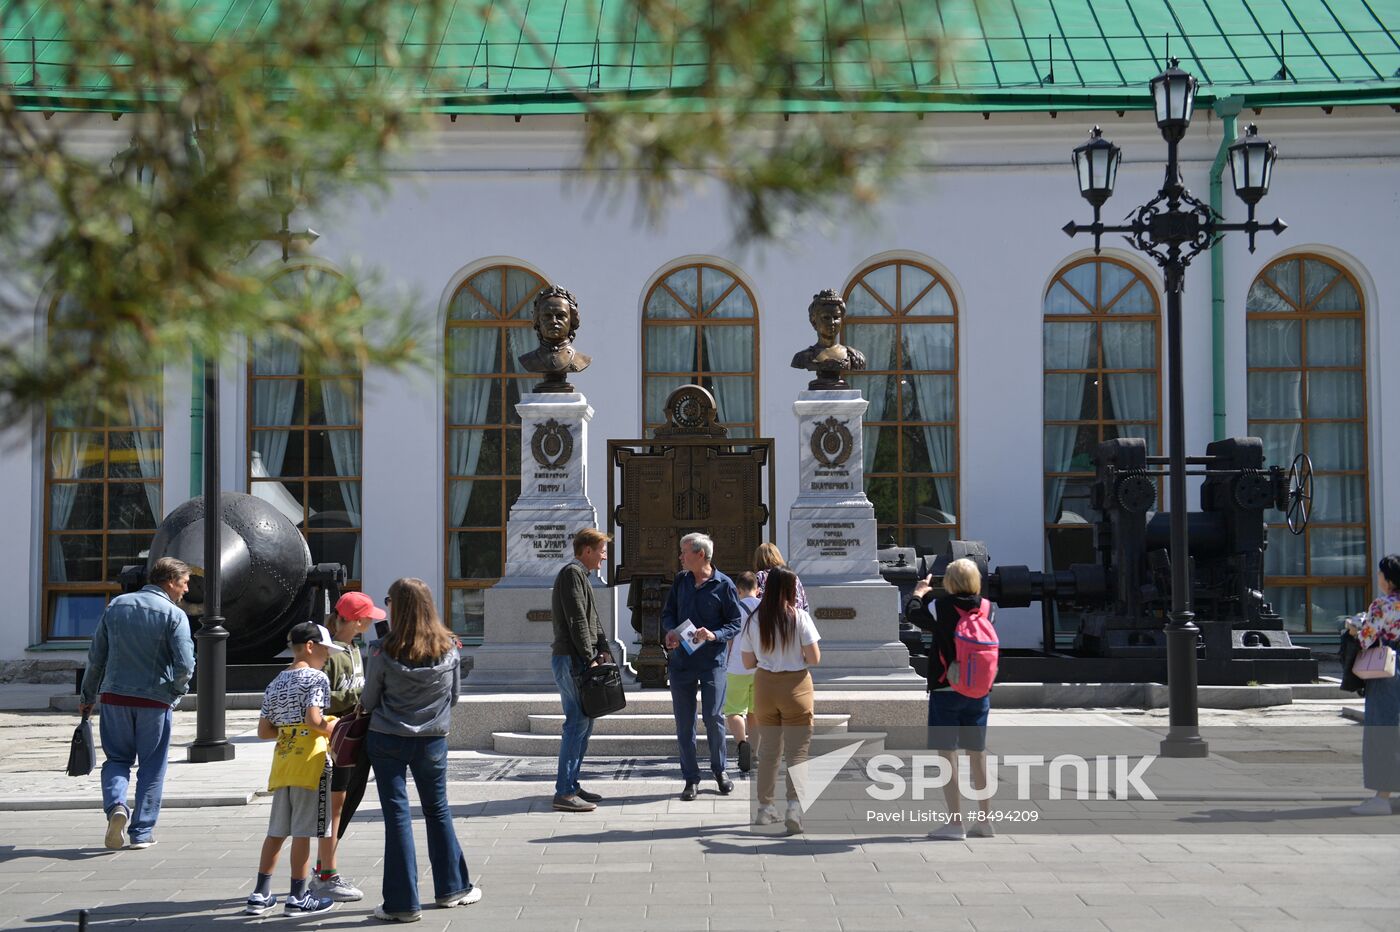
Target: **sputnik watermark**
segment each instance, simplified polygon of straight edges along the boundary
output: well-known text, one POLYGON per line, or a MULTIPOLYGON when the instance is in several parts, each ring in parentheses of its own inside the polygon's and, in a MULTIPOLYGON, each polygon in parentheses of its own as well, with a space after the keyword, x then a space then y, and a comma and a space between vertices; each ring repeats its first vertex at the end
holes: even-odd
MULTIPOLYGON (((986 759, 986 781, 981 788, 975 786, 967 768, 958 768, 957 784, 960 795, 965 799, 979 801, 992 798, 998 791, 999 770, 1004 767, 1015 772, 1016 801, 1032 800, 1032 777, 1038 771, 1043 774, 1047 793, 1034 798, 1089 800, 1128 799, 1134 791, 1139 799, 1154 801, 1158 798, 1143 778, 1157 756, 1151 755, 1134 758, 1124 755, 1097 755, 1091 758, 1063 753, 1047 760, 1043 755, 988 755, 986 759), (1070 785, 1066 786, 1066 774, 1072 774, 1070 785)), ((933 754, 917 754, 905 759, 889 753, 872 756, 866 763, 865 774, 872 784, 864 788, 869 797, 883 802, 904 799, 923 800, 929 790, 941 791, 954 777, 954 768, 944 756, 933 754)))

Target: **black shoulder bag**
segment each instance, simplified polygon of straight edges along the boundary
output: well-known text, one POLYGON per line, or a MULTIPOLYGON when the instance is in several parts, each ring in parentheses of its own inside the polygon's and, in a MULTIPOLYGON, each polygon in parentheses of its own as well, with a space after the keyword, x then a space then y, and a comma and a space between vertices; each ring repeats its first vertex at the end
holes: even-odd
POLYGON ((588 665, 574 678, 583 713, 590 718, 598 718, 623 710, 626 705, 621 672, 609 651, 607 660, 596 665, 588 665))
POLYGON ((85 776, 93 770, 95 763, 95 747, 89 714, 84 714, 71 739, 69 756, 66 771, 68 776, 85 776))

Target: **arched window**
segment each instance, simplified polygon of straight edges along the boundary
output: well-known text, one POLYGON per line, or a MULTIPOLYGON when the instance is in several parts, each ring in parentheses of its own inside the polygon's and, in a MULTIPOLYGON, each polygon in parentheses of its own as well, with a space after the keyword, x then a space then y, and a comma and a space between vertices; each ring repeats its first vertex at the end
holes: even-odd
POLYGON ((522 371, 516 357, 538 346, 532 326, 533 299, 547 283, 534 272, 516 266, 498 265, 481 270, 462 283, 452 298, 446 320, 446 575, 451 629, 468 638, 479 639, 483 633, 484 591, 500 579, 504 566, 506 520, 511 506, 519 495, 520 419, 514 407, 540 376, 522 371))
MULTIPOLYGON (((163 463, 162 382, 158 371, 129 394, 126 406, 105 417, 86 405, 50 406, 46 413, 43 638, 47 641, 90 637, 109 599, 120 591, 119 575, 123 565, 144 563, 155 531, 163 515, 162 498, 163 463)), ((80 309, 61 299, 49 311, 49 340, 54 343, 84 340, 80 309)))
POLYGON ((1360 290, 1350 274, 1322 256, 1296 255, 1271 263, 1256 279, 1247 296, 1248 419, 1250 433, 1263 439, 1268 464, 1287 467, 1298 453, 1308 453, 1315 471, 1311 521, 1303 536, 1289 534, 1280 512, 1270 512, 1269 543, 1265 556, 1265 595, 1293 631, 1335 634, 1335 617, 1365 609, 1371 587, 1370 571, 1364 307, 1360 290))
POLYGON ((647 434, 667 421, 662 407, 669 394, 680 385, 699 384, 715 394, 720 422, 727 426, 731 437, 756 437, 758 433, 758 360, 759 356, 756 301, 747 287, 736 277, 714 265, 699 263, 678 267, 660 278, 647 294, 644 304, 643 361, 644 428, 647 434))
MULTIPOLYGON (((343 563, 355 588, 361 579, 362 474, 362 378, 358 369, 337 372, 321 369, 315 378, 308 377, 300 349, 288 341, 269 337, 253 342, 248 369, 248 492, 271 503, 303 531, 314 562, 343 563)), ((273 279, 271 288, 286 298, 301 301, 343 301, 345 282, 333 272, 312 266, 292 267, 273 279)))
MULTIPOLYGON (((1143 274, 1122 261, 1106 257, 1093 257, 1073 262, 1058 273, 1043 298, 1045 523, 1049 566, 1062 570, 1073 563, 1095 563, 1093 526, 1098 516, 1088 497, 1095 475, 1094 455, 1099 442, 1120 438, 1144 438, 1149 456, 1160 453, 1160 305, 1157 291, 1143 274)), ((1061 614, 1061 627, 1073 627, 1074 619, 1061 614)))
POLYGON ((861 271, 846 291, 847 312, 842 341, 860 350, 867 359, 868 370, 849 379, 869 403, 865 416, 864 461, 867 493, 874 505, 881 541, 892 535, 901 546, 913 546, 921 553, 938 553, 958 532, 958 470, 957 305, 947 285, 933 269, 907 260, 877 262, 861 271))

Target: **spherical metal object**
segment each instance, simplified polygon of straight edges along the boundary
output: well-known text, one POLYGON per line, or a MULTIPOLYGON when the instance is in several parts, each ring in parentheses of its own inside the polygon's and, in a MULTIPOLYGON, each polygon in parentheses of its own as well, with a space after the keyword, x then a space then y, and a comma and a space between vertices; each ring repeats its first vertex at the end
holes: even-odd
MULTIPOLYGON (((228 654, 231 661, 250 662, 269 660, 284 648, 286 631, 291 624, 305 619, 306 582, 311 563, 310 551, 299 529, 274 506, 258 497, 239 493, 224 493, 220 499, 220 580, 222 625, 229 631, 228 654)), ((148 567, 164 556, 177 557, 192 566, 190 591, 182 605, 196 623, 203 615, 204 499, 198 496, 175 509, 160 525, 149 551, 148 567)))

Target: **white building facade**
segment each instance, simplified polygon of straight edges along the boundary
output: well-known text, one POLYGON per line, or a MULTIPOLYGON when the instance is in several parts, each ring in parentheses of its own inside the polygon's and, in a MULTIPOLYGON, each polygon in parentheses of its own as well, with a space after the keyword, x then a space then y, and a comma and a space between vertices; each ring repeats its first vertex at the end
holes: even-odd
MULTIPOLYGON (((738 435, 776 438, 776 543, 783 544, 798 471, 793 402, 811 376, 788 366, 794 352, 813 342, 805 311, 814 292, 835 287, 849 302, 845 339, 867 353, 867 489, 885 535, 929 553, 953 536, 987 541, 993 562, 1042 566, 1086 559, 1092 543, 1083 479, 1094 444, 1114 436, 1147 436, 1151 452, 1165 452, 1165 303, 1158 269, 1116 237, 1098 255, 1060 231, 1065 221, 1090 219, 1067 160, 1095 122, 1126 152, 1106 221, 1149 200, 1161 183, 1166 150, 1148 113, 1105 109, 1056 114, 1029 106, 1020 112, 902 114, 918 144, 917 165, 864 216, 806 216, 783 241, 739 248, 722 190, 698 175, 655 225, 644 222, 625 185, 604 187, 577 169, 582 116, 478 116, 439 124, 396 162, 385 196, 293 220, 322 232, 313 250, 284 264, 267 251, 268 274, 304 288, 323 276, 372 267, 386 295, 413 294, 429 364, 419 371, 368 371, 308 384, 295 357, 274 346, 230 346, 221 386, 223 487, 268 497, 304 527, 316 559, 344 559, 357 585, 378 598, 397 576, 425 578, 457 630, 470 640, 482 635, 481 594, 502 572, 506 515, 518 485, 519 429, 512 425, 511 400, 532 383, 510 360, 535 345, 528 301, 543 283, 562 284, 578 297, 583 322, 575 345, 594 360, 573 382, 595 409, 587 454, 590 495, 601 516, 606 504, 606 440, 644 436, 669 388, 696 380, 712 389, 738 435)), ((1272 465, 1307 451, 1318 473, 1313 527, 1301 539, 1273 531, 1266 592, 1295 632, 1332 636, 1335 615, 1361 609, 1373 594, 1375 560, 1400 547, 1400 498, 1387 466, 1400 460, 1400 430, 1387 425, 1400 390, 1400 329, 1393 317, 1400 286, 1400 119, 1389 104, 1269 107, 1254 119, 1282 153, 1260 215, 1290 224, 1283 236, 1262 235, 1252 255, 1239 234, 1222 241, 1223 335, 1212 334, 1212 262, 1203 254, 1188 271, 1184 302, 1187 452, 1198 455, 1215 436, 1263 435, 1272 465)), ((191 496, 190 370, 169 369, 151 398, 132 405, 132 423, 95 430, 50 412, 8 433, 0 453, 0 559, 12 600, 0 633, 0 663, 80 659, 122 562, 136 562, 157 521, 191 496)), ((1181 150, 1186 185, 1204 200, 1226 126, 1203 105, 1181 150)), ((1003 612, 1003 644, 1040 647, 1038 610, 1003 612)), ((34 327, 48 328, 54 301, 34 295, 34 327)), ((1224 171, 1225 218, 1244 219, 1224 171)), ((625 595, 618 594, 620 630, 627 631, 625 595)))

